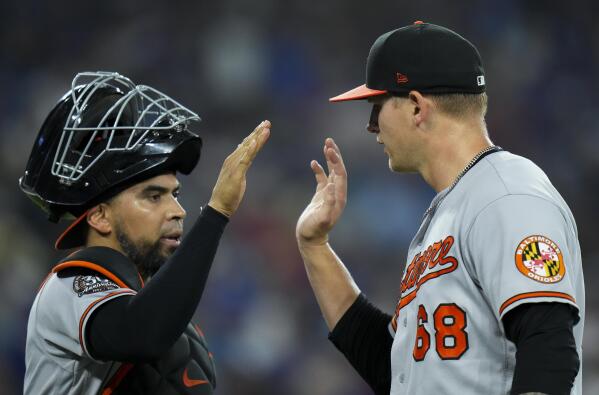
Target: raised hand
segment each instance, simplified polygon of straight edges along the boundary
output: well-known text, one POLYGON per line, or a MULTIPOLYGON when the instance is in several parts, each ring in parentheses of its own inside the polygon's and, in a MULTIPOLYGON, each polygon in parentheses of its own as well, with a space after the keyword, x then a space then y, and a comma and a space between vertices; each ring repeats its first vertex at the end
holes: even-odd
POLYGON ((329 174, 327 175, 321 165, 315 159, 310 163, 317 182, 315 193, 311 201, 298 219, 296 230, 296 236, 299 244, 307 244, 320 245, 328 243, 328 234, 339 219, 345 207, 347 199, 347 174, 339 148, 332 138, 326 138, 323 149, 329 174))
POLYGON ((266 120, 259 124, 250 135, 248 135, 228 157, 224 161, 210 200, 208 204, 216 210, 229 217, 234 214, 243 198, 246 188, 246 173, 257 154, 261 149, 267 140, 270 134, 271 122, 266 120))

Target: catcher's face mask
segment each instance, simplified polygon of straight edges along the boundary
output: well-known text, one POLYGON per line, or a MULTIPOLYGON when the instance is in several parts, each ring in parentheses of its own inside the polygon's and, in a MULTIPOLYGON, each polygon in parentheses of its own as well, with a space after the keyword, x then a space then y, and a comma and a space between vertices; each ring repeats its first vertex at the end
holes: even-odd
POLYGON ((201 139, 187 129, 193 121, 200 121, 199 116, 163 93, 149 86, 135 84, 128 78, 113 72, 84 72, 76 75, 72 82, 72 89, 64 95, 46 119, 34 143, 24 176, 20 180, 20 187, 28 196, 48 213, 50 218, 55 221, 62 217, 78 216, 92 204, 127 185, 148 178, 165 171, 176 171, 186 174, 190 173, 198 162, 201 148, 201 139))

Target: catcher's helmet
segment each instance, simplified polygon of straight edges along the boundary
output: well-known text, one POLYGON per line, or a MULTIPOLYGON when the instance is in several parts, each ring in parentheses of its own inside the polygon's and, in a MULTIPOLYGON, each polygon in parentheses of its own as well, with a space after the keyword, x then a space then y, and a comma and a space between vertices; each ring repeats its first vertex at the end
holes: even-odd
POLYGON ((85 223, 85 212, 94 205, 116 194, 132 184, 168 171, 177 171, 188 175, 198 162, 202 145, 200 137, 188 130, 190 121, 200 121, 199 116, 164 94, 148 86, 136 85, 126 77, 110 72, 86 72, 77 74, 72 83, 72 89, 63 96, 46 118, 36 139, 29 158, 24 176, 19 179, 20 188, 48 214, 50 220, 56 222, 62 218, 78 218, 56 241, 56 248, 71 248, 84 244, 83 233, 72 231, 85 223))

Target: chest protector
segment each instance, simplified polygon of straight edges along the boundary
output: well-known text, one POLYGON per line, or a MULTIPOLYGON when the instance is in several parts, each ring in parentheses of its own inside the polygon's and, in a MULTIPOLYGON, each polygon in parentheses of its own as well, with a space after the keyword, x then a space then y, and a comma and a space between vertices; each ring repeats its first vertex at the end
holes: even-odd
MULTIPOLYGON (((102 390, 100 395, 133 395, 137 394, 152 395, 206 395, 213 394, 216 384, 215 369, 212 357, 203 334, 197 325, 190 321, 185 330, 168 351, 157 360, 150 362, 137 363, 115 362, 114 372, 102 390)), ((117 283, 123 282, 131 289, 138 291, 142 288, 144 284, 133 263, 120 254, 107 248, 92 247, 80 250, 64 259, 54 268, 53 272, 66 274, 71 271, 80 272, 81 270, 94 272, 117 283)))

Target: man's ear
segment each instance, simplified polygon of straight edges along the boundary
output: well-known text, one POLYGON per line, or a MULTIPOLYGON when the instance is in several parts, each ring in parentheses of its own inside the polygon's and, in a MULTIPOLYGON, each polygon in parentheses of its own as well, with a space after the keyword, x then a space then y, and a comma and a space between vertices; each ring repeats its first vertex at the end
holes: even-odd
POLYGON ((413 109, 413 116, 416 126, 421 126, 422 123, 428 121, 430 116, 432 103, 427 99, 418 91, 410 91, 408 97, 413 109))
POLYGON ((111 213, 108 205, 104 203, 100 203, 89 210, 86 218, 88 225, 102 235, 105 236, 112 232, 111 213))

